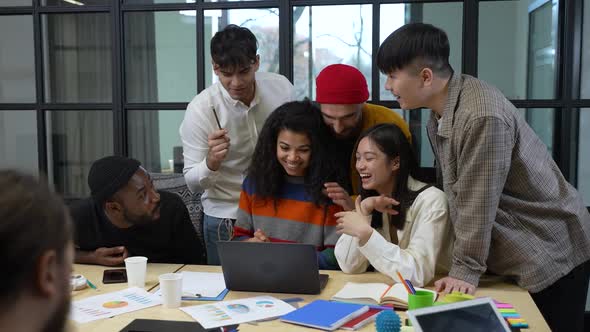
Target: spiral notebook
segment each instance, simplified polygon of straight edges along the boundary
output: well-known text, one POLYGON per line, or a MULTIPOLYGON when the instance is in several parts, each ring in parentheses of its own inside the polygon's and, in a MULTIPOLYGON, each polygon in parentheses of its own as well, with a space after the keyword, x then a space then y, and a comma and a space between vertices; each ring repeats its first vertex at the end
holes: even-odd
POLYGON ((340 327, 349 321, 363 314, 369 310, 368 306, 348 303, 333 302, 322 300, 316 300, 304 306, 281 317, 282 321, 295 324, 302 325, 319 329, 332 331, 340 327))

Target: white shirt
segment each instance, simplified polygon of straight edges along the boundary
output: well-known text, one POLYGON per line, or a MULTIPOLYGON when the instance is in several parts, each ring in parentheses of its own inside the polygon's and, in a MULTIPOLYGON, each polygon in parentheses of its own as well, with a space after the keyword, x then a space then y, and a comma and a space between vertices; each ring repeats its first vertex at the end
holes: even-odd
POLYGON ((184 165, 183 173, 188 187, 193 192, 203 190, 204 192, 201 198, 204 211, 207 215, 220 218, 236 218, 240 192, 245 170, 249 166, 259 133, 268 115, 278 107, 286 102, 295 100, 295 93, 293 85, 282 75, 270 73, 257 72, 255 76, 256 86, 254 98, 249 107, 237 100, 232 99, 221 83, 217 82, 197 95, 189 104, 179 131, 183 143, 184 165), (230 142, 228 154, 217 171, 211 171, 206 164, 206 157, 208 153, 208 134, 219 129, 213 111, 214 107, 222 128, 227 129, 230 142))
MULTIPOLYGON (((370 263, 378 271, 399 282, 397 275, 398 270, 404 278, 410 280, 413 285, 421 287, 428 284, 435 277, 435 272, 440 273, 448 272, 451 261, 453 239, 451 223, 448 218, 448 209, 446 195, 440 190, 435 187, 430 187, 419 194, 406 213, 406 221, 403 230, 397 230, 399 245, 391 243, 389 228, 389 217, 384 213, 383 228, 374 231, 364 246, 359 246, 358 238, 344 234, 339 239, 335 247, 335 255, 343 273, 364 273, 370 263)), ((426 184, 409 177, 408 182, 408 188, 413 191, 417 191, 426 184)), ((363 218, 361 214, 357 214, 358 218, 363 218)))

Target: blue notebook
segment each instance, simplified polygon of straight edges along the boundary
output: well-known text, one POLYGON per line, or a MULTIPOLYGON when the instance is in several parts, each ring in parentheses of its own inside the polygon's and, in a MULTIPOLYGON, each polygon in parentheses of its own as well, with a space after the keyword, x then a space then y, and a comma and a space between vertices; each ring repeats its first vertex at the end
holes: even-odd
POLYGON ((335 330, 350 320, 368 311, 368 306, 356 304, 338 302, 334 302, 322 300, 316 300, 306 305, 281 317, 282 321, 316 328, 326 330, 335 330))

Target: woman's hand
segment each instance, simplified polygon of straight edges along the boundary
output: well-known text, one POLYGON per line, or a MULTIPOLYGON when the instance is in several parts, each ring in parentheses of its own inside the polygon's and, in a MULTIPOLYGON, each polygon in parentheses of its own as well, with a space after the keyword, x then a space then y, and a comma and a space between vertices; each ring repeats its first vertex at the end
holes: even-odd
POLYGON ((392 207, 399 205, 399 202, 392 198, 384 195, 374 196, 366 198, 360 203, 360 206, 357 201, 357 210, 364 215, 369 215, 375 210, 376 210, 382 213, 387 213, 391 215, 397 215, 399 212, 392 207))
POLYGON ((324 194, 330 198, 334 204, 341 206, 345 211, 350 211, 354 209, 354 205, 352 199, 346 190, 337 183, 335 182, 328 182, 324 184, 325 189, 324 190, 324 194))
POLYGON ((253 237, 246 240, 244 241, 249 242, 270 242, 270 240, 266 235, 261 229, 257 229, 255 232, 253 237))
POLYGON ((358 238, 361 245, 364 245, 371 235, 374 229, 370 226, 371 220, 371 216, 365 216, 357 212, 353 211, 349 211, 347 212, 340 212, 335 214, 338 223, 336 227, 338 234, 346 234, 358 238))

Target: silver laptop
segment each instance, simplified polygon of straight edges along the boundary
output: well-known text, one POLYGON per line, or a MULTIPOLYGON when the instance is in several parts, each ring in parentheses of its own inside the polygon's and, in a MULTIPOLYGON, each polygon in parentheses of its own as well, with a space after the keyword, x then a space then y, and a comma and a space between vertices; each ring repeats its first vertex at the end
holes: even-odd
POLYGON ((312 245, 306 244, 278 243, 262 243, 231 241, 217 241, 218 252, 227 289, 235 291, 245 291, 275 293, 318 294, 325 286, 328 280, 328 275, 319 273, 316 248, 312 245))
POLYGON ((410 319, 415 332, 429 332, 442 331, 465 332, 509 332, 511 331, 507 323, 498 311, 491 298, 480 298, 472 300, 465 301, 407 311, 408 318, 410 319))

